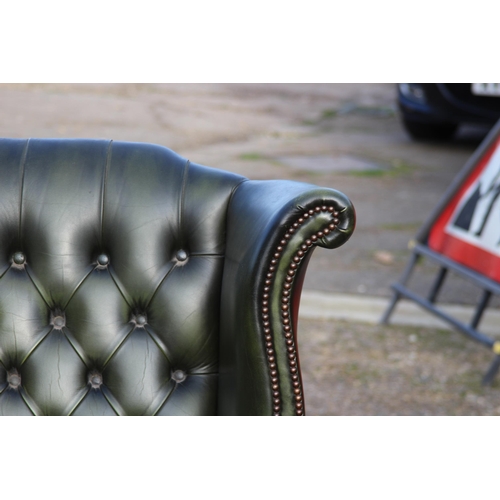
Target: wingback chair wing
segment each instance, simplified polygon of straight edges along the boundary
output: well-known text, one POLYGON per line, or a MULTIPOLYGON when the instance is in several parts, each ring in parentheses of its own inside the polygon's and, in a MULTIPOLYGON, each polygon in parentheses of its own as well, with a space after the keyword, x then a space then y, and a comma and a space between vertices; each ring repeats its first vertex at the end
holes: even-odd
POLYGON ((354 229, 355 217, 351 202, 339 191, 291 181, 251 181, 238 175, 192 163, 164 147, 148 144, 96 140, 0 139, 0 415, 303 415, 305 411, 296 334, 297 318, 301 289, 308 258, 316 245, 334 249, 346 241, 354 229))

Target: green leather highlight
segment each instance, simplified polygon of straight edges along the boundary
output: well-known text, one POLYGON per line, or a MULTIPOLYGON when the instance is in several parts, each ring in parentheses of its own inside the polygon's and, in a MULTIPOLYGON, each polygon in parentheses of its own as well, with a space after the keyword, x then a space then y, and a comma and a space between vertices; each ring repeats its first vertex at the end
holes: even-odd
MULTIPOLYGON (((344 211, 336 231, 317 242, 333 248, 347 239, 354 226, 354 213, 344 195, 305 184, 285 181, 257 182, 226 172, 192 163, 164 147, 148 144, 94 140, 0 139, 0 374, 0 415, 158 415, 273 414, 273 397, 262 331, 261 288, 270 256, 281 235, 301 209, 318 203, 335 203, 344 211)), ((283 414, 293 414, 294 401, 283 339, 275 333, 283 414)), ((285 273, 292 250, 332 216, 326 212, 310 219, 291 240, 279 266, 285 273)), ((281 328, 276 293, 272 305, 273 326, 281 328)))
MULTIPOLYGON (((336 249, 351 236, 355 223, 355 213, 350 201, 341 193, 332 189, 322 189, 312 185, 288 181, 248 181, 241 185, 233 195, 228 212, 228 229, 221 311, 221 335, 219 413, 234 415, 273 415, 273 398, 269 364, 266 354, 265 337, 261 311, 262 297, 268 266, 286 231, 304 211, 316 206, 334 205, 340 213, 337 229, 317 242, 323 246, 336 249)), ((286 271, 293 255, 314 231, 325 225, 329 218, 321 214, 310 219, 288 243, 277 264, 278 270, 270 291, 270 316, 274 339, 283 405, 280 413, 284 415, 295 415, 291 377, 286 357, 286 348, 281 330, 282 323, 280 293, 286 271)))

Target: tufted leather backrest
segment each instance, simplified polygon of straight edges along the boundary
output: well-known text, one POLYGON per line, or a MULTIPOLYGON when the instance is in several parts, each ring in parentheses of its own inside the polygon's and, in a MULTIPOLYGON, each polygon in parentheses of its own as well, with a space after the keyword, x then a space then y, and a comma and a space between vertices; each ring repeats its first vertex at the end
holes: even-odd
POLYGON ((135 415, 216 414, 217 406, 218 335, 227 207, 233 191, 245 178, 191 163, 164 147, 142 144, 84 140, 18 140, 0 139, 0 414, 35 415, 135 415))

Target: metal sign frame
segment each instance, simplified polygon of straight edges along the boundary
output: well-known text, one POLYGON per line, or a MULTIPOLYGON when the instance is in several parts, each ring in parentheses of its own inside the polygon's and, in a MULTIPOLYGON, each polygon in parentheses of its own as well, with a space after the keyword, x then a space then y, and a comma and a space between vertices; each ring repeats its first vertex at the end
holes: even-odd
POLYGON ((387 324, 399 300, 404 297, 416 303, 423 308, 446 322, 470 338, 493 350, 494 356, 493 362, 483 377, 483 385, 490 385, 500 368, 500 341, 492 338, 480 332, 479 327, 481 319, 493 295, 500 295, 500 283, 482 273, 454 260, 446 255, 429 247, 429 237, 436 223, 460 191, 486 155, 500 138, 500 119, 458 174, 446 191, 441 199, 409 245, 412 252, 408 263, 398 282, 392 284, 393 295, 390 303, 381 320, 382 324, 387 324), (469 324, 465 324, 444 311, 436 303, 440 291, 450 270, 467 279, 483 290, 469 324), (423 258, 428 259, 440 267, 429 290, 427 296, 421 296, 408 288, 407 283, 418 261, 423 258))

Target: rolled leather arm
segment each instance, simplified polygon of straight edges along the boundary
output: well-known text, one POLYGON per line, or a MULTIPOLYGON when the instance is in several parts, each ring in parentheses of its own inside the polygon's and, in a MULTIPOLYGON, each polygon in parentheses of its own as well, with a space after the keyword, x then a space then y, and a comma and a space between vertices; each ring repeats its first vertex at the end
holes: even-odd
POLYGON ((219 415, 303 415, 305 410, 297 347, 296 326, 302 284, 309 257, 316 245, 333 249, 346 242, 354 230, 355 222, 354 208, 346 196, 335 190, 292 181, 245 181, 236 188, 228 207, 226 253, 222 287, 220 356, 219 363, 219 415))

